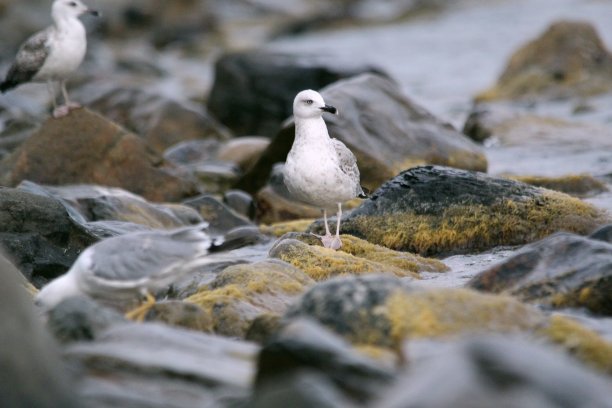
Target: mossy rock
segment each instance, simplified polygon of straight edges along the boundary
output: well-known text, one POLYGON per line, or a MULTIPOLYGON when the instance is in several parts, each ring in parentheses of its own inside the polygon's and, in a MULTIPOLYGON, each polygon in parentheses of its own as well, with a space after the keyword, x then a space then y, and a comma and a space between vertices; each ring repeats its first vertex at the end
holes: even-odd
POLYGON ((559 233, 520 249, 518 253, 474 277, 468 284, 472 288, 489 292, 510 294, 522 300, 559 308, 574 307, 583 307, 595 313, 612 316, 612 244, 607 242, 566 233, 559 233))
POLYGON ((276 260, 266 260, 251 264, 232 265, 226 268, 218 275, 212 283, 199 289, 197 292, 184 300, 200 306, 213 317, 214 332, 225 335, 243 337, 254 319, 263 314, 282 314, 295 298, 315 282, 300 270, 284 262, 276 260))
POLYGON ((310 226, 314 221, 314 219, 300 219, 296 220, 275 223, 268 225, 260 225, 260 231, 265 234, 274 236, 279 237, 291 232, 303 232, 307 231, 310 226))
POLYGON ((557 177, 533 176, 508 176, 508 178, 522 182, 531 185, 561 192, 578 197, 584 197, 594 195, 608 190, 605 183, 589 174, 570 174, 557 177))
POLYGON ((176 300, 168 300, 170 301, 158 302, 149 309, 144 317, 145 321, 158 321, 172 326, 176 326, 209 333, 213 331, 213 322, 210 314, 208 313, 199 306, 195 304, 176 300))
POLYGON ((607 92, 612 88, 612 58, 592 25, 585 22, 560 21, 554 23, 538 38, 528 43, 513 54, 495 86, 477 95, 476 100, 481 101, 486 100, 513 99, 536 96, 554 98, 572 96, 587 96, 607 92))
POLYGON ((314 280, 319 281, 342 275, 357 275, 386 272, 399 277, 407 277, 418 278, 418 271, 433 271, 442 272, 448 269, 446 265, 436 259, 427 259, 416 255, 394 251, 388 249, 348 235, 342 236, 343 246, 341 250, 337 251, 322 247, 316 238, 306 234, 288 234, 284 237, 280 238, 270 251, 270 256, 285 261, 302 270, 314 280))
MULTIPOLYGON (((437 166, 423 166, 404 171, 384 185, 342 221, 341 231, 395 250, 407 251, 427 256, 436 256, 483 251, 502 245, 520 245, 534 241, 561 230, 585 234, 607 221, 607 215, 590 204, 565 194, 531 186, 516 181, 491 177, 486 174, 437 166)), ((316 222, 310 229, 316 232, 323 231, 322 222, 316 222)))
POLYGON ((283 319, 289 320, 299 317, 313 318, 358 346, 371 345, 398 350, 407 339, 450 339, 468 335, 516 333, 557 344, 589 365, 608 373, 612 373, 612 345, 596 333, 569 319, 555 316, 550 317, 535 307, 522 303, 513 297, 480 293, 473 290, 458 288, 443 288, 427 290, 413 288, 394 277, 382 275, 372 275, 364 277, 340 278, 317 284, 303 295, 299 302, 290 308, 283 319))

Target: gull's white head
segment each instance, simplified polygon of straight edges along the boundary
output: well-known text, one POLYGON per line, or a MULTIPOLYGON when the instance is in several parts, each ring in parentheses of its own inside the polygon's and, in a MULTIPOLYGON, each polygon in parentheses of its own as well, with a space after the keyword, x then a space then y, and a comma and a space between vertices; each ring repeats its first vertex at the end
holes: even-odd
POLYGON ((35 298, 35 305, 46 311, 51 309, 65 299, 69 297, 81 294, 75 281, 74 275, 69 272, 61 276, 50 282, 39 291, 35 298))
POLYGON ((294 100, 293 109, 294 118, 308 119, 306 118, 320 118, 323 112, 328 112, 333 114, 337 114, 337 109, 334 107, 325 103, 322 97, 318 92, 311 90, 304 90, 297 94, 294 100))
POLYGON ((77 18, 82 15, 87 13, 98 17, 99 13, 95 10, 91 10, 84 4, 79 0, 55 0, 52 6, 52 15, 55 20, 68 19, 73 18, 77 18))

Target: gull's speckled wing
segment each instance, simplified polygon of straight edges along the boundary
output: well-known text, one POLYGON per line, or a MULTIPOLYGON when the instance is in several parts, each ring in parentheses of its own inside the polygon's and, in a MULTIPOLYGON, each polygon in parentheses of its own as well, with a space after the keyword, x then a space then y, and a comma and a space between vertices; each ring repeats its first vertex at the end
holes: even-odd
POLYGON ((197 258, 207 254, 213 240, 198 227, 193 226, 169 231, 148 231, 127 234, 106 239, 87 249, 88 253, 80 264, 75 264, 75 268, 86 285, 96 287, 133 288, 167 280, 179 275, 183 266, 197 258))
POLYGON ((360 173, 357 164, 356 158, 352 152, 340 141, 337 139, 331 138, 335 150, 338 157, 341 171, 348 176, 355 187, 355 195, 358 196, 364 193, 360 184, 360 173))
POLYGON ((50 27, 45 30, 39 32, 33 35, 22 45, 17 54, 15 61, 8 72, 5 80, 0 85, 0 91, 4 92, 21 84, 29 81, 33 78, 43 65, 50 52, 50 48, 48 44, 48 40, 51 33, 52 27, 50 27))

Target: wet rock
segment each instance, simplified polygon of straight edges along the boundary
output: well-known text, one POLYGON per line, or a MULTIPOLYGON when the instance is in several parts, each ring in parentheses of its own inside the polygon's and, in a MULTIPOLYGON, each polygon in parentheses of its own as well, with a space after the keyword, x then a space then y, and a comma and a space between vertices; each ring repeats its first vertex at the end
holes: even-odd
POLYGON ((47 328, 60 343, 68 343, 82 341, 91 341, 96 339, 101 333, 112 325, 126 323, 127 321, 121 314, 114 310, 103 306, 88 297, 70 297, 60 303, 48 312, 47 317, 47 328))
POLYGON ((218 159, 235 163, 244 172, 250 170, 255 164, 261 155, 270 144, 270 139, 265 137, 259 137, 251 136, 249 137, 242 137, 233 139, 228 141, 221 146, 218 152, 217 157, 218 159))
POLYGON ((439 261, 420 257, 407 253, 394 251, 378 246, 348 235, 342 236, 343 246, 340 251, 331 250, 323 247, 312 237, 307 234, 299 234, 293 235, 297 238, 305 237, 306 242, 316 242, 313 246, 291 237, 293 234, 289 233, 287 237, 281 237, 270 250, 270 257, 280 259, 291 264, 307 273, 310 277, 317 281, 325 280, 335 276, 348 275, 359 275, 371 273, 389 273, 401 277, 418 278, 418 271, 444 271, 448 268, 439 261))
POLYGON ((85 232, 74 224, 63 206, 55 199, 26 192, 11 188, 3 187, 0 191, 0 222, 1 228, 0 243, 21 271, 35 286, 39 287, 68 270, 81 251, 98 239, 85 232))
POLYGON ((253 225, 249 220, 237 213, 229 207, 211 195, 201 195, 190 199, 183 202, 183 204, 196 210, 202 218, 209 223, 209 230, 224 234, 234 228, 253 225))
POLYGON ((0 395, 2 395, 2 405, 6 407, 75 407, 81 406, 74 393, 73 384, 76 380, 68 372, 63 364, 56 344, 41 325, 40 320, 33 308, 31 301, 19 287, 19 272, 4 256, 0 256, 0 322, 0 358, 2 365, 0 372, 0 395))
POLYGON ((108 119, 119 124, 143 138, 146 144, 161 154, 168 148, 182 141, 207 139, 214 140, 227 140, 230 136, 229 132, 203 109, 195 106, 187 106, 176 101, 135 88, 114 88, 95 97, 83 100, 89 109, 99 112, 108 119))
POLYGON ((225 394, 236 397, 247 394, 254 374, 257 347, 251 344, 154 323, 129 324, 113 326, 100 335, 94 342, 76 343, 68 346, 64 352, 69 361, 77 362, 83 367, 81 391, 89 406, 103 406, 110 401, 116 406, 158 407, 169 406, 178 407, 215 406, 219 403, 217 399, 225 394))
POLYGON ((609 295, 612 291, 612 244, 567 233, 558 233, 523 248, 515 255, 475 276, 468 284, 472 288, 489 292, 510 294, 522 300, 557 307, 584 307, 595 313, 612 315, 612 300, 609 295))
MULTIPOLYGON (((338 108, 340 115, 325 117, 330 135, 345 143, 356 156, 361 175, 361 184, 371 190, 378 188, 381 184, 401 171, 418 164, 439 164, 472 170, 487 171, 487 161, 481 148, 455 129, 403 95, 395 82, 377 75, 366 74, 336 82, 320 91, 326 102, 338 108)), ((254 188, 261 187, 274 163, 285 160, 293 142, 294 134, 293 124, 288 124, 279 132, 254 168, 236 186, 252 193, 254 188)))
POLYGON ((145 321, 160 322, 171 325, 203 332, 212 333, 213 329, 213 322, 211 316, 205 312, 202 308, 194 304, 180 301, 170 301, 158 302, 145 314, 145 321))
MULTIPOLYGON (((378 366, 372 361, 356 353, 345 341, 314 322, 304 319, 291 322, 282 331, 263 347, 259 355, 257 376, 255 382, 255 400, 258 400, 258 393, 261 389, 271 385, 279 389, 284 388, 286 379, 291 378, 301 372, 321 374, 326 377, 349 398, 362 403, 379 393, 382 387, 391 381, 392 373, 385 370, 378 366)), ((290 401, 294 398, 301 398, 299 393, 295 396, 287 395, 288 399, 287 404, 293 406, 290 401)))
POLYGON ((554 23, 538 38, 528 43, 513 54, 510 58, 507 66, 494 87, 477 96, 477 100, 512 99, 534 97, 555 98, 573 96, 586 96, 605 92, 611 89, 612 77, 612 56, 608 51, 593 26, 587 22, 559 21, 554 23))
POLYGON ((12 154, 0 162, 0 174, 5 185, 15 185, 25 179, 44 184, 59 184, 90 183, 123 188, 154 201, 175 201, 194 193, 194 185, 189 181, 179 178, 163 167, 163 160, 149 149, 142 140, 111 122, 85 109, 73 110, 70 115, 60 119, 50 119, 33 135, 12 154))
POLYGON ((612 224, 609 224, 602 227, 601 227, 592 233, 589 237, 589 238, 598 240, 606 242, 612 244, 612 224))
POLYGON ((213 317, 215 333, 231 336, 243 337, 256 317, 263 314, 283 314, 287 308, 313 281, 303 272, 287 263, 275 260, 266 260, 254 263, 231 266, 225 269, 208 285, 202 287, 193 295, 185 299, 200 306, 213 317))
POLYGON ((545 407, 557 408, 577 406, 609 406, 612 399, 608 380, 596 375, 554 349, 518 338, 489 336, 470 339, 436 348, 436 352, 430 356, 417 359, 409 368, 407 373, 399 378, 396 384, 370 406, 384 408, 415 407, 430 408, 451 406, 481 408, 495 406, 511 408, 534 407, 545 407))
POLYGON ((292 104, 296 94, 303 89, 319 89, 340 79, 366 72, 381 72, 369 66, 352 66, 348 64, 343 65, 324 57, 310 55, 306 56, 260 51, 249 51, 223 55, 215 64, 215 80, 208 102, 209 111, 237 135, 260 135, 270 137, 276 133, 281 123, 292 114, 292 104), (235 97, 241 95, 240 99, 235 97))
POLYGON ((569 174, 569 175, 557 177, 533 176, 510 176, 510 178, 528 184, 553 190, 562 192, 571 195, 579 197, 586 197, 598 194, 608 190, 606 184, 593 176, 588 174, 569 174))
MULTIPOLYGON (((588 233, 606 221, 606 214, 589 204, 564 194, 530 186, 519 182, 488 176, 484 174, 437 166, 423 166, 404 171, 385 184, 360 206, 343 219, 341 231, 393 249, 414 252, 422 255, 467 253, 486 250, 501 245, 519 245, 534 241, 561 230, 584 234, 588 233)), ((311 228, 316 232, 322 232, 322 223, 318 222, 311 228)))
POLYGON ((223 202, 233 210, 239 214, 247 218, 252 220, 255 216, 256 206, 252 196, 249 194, 241 190, 229 190, 224 193, 223 198, 223 202))

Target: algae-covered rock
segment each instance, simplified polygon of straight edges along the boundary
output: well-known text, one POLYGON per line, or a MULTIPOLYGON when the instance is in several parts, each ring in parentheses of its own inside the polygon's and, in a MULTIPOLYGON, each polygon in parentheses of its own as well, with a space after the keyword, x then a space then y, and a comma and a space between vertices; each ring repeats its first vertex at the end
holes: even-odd
POLYGON ((356 345, 368 344, 390 348, 398 351, 406 340, 417 339, 433 339, 448 340, 468 335, 505 334, 517 333, 558 345, 587 364, 603 372, 612 372, 612 345, 596 333, 567 318, 549 317, 543 312, 512 297, 492 294, 484 294, 473 290, 453 288, 445 288, 426 290, 413 288, 390 276, 372 275, 363 277, 338 278, 317 284, 303 295, 301 299, 288 310, 284 318, 290 320, 299 317, 312 318, 356 345))
POLYGON ((156 303, 149 309, 144 317, 144 321, 161 322, 173 326, 181 327, 198 331, 210 333, 213 332, 213 322, 210 314, 197 305, 192 303, 174 300, 169 300, 156 303))
POLYGON ((562 192, 571 195, 579 197, 585 197, 601 193, 608 190, 605 183, 589 174, 570 174, 563 176, 556 177, 534 176, 509 176, 509 178, 528 184, 553 190, 562 192))
POLYGON ((540 97, 555 98, 569 96, 586 96, 606 92, 612 88, 612 56, 591 24, 585 22, 567 21, 560 21, 554 23, 538 38, 526 44, 512 55, 505 70, 494 87, 479 94, 476 99, 481 100, 510 99, 530 97, 540 97))
MULTIPOLYGON (((342 221, 341 231, 393 249, 414 252, 422 255, 464 253, 486 250, 501 245, 519 245, 534 241, 561 230, 584 234, 588 233, 607 219, 605 214, 593 206, 578 199, 561 193, 534 187, 519 182, 493 177, 480 173, 436 166, 423 166, 404 171, 384 185, 342 221)), ((316 233, 322 231, 322 222, 316 222, 312 228, 316 233)))
POLYGON ((522 248, 518 253, 474 277, 468 284, 472 288, 489 292, 510 294, 522 300, 557 307, 584 307, 595 313, 612 315, 612 244, 567 233, 559 233, 522 248))
POLYGON ((213 317, 214 332, 231 336, 244 336, 253 320, 260 315, 268 313, 283 314, 291 302, 309 286, 314 282, 303 272, 287 263, 276 260, 266 260, 251 264, 234 265, 226 268, 216 277, 212 283, 199 289, 197 293, 185 299, 200 306, 213 317))
MULTIPOLYGON (((341 252, 322 247, 318 243, 311 245, 290 237, 290 232, 287 238, 281 237, 269 252, 270 257, 280 259, 289 263, 302 270, 316 281, 326 280, 332 277, 346 275, 359 275, 371 273, 389 273, 399 277, 405 277, 418 278, 418 271, 444 271, 448 268, 439 261, 405 253, 401 253, 368 243, 355 237, 347 236, 341 237, 346 245, 341 252)), ((314 240, 314 237, 306 235, 305 240, 314 240)))
MULTIPOLYGON (((330 136, 344 142, 356 156, 361 176, 361 184, 372 191, 399 171, 421 164, 438 164, 486 172, 488 162, 481 148, 460 132, 402 94, 398 85, 389 79, 374 74, 364 74, 337 82, 320 91, 326 102, 338 108, 339 114, 325 118, 330 136)), ((238 187, 253 192, 262 187, 274 164, 285 160, 294 140, 294 123, 287 123, 277 135, 254 168, 238 183, 238 187)))
POLYGON ((194 183, 172 174, 171 169, 164 167, 164 162, 142 139, 100 116, 85 109, 79 109, 60 119, 50 119, 15 151, 0 162, 0 172, 4 185, 16 185, 25 179, 49 185, 87 183, 123 188, 153 201, 175 201, 195 193, 194 183))

